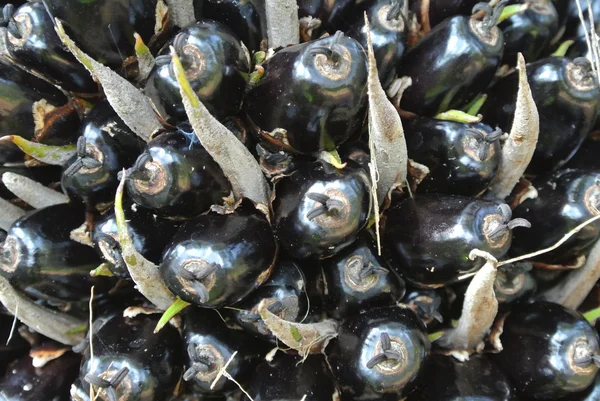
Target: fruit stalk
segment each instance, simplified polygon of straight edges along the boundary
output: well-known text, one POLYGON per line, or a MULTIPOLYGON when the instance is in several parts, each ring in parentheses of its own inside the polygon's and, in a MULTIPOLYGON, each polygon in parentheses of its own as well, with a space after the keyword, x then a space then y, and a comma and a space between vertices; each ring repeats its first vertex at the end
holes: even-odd
POLYGON ((5 186, 9 190, 19 198, 30 205, 35 208, 42 208, 58 204, 69 202, 69 198, 62 193, 47 187, 30 178, 10 172, 7 172, 2 175, 2 181, 5 186))
POLYGON ((539 115, 527 79, 525 61, 521 53, 518 53, 519 87, 517 97, 515 116, 509 137, 503 147, 501 160, 499 168, 490 186, 489 195, 499 199, 505 199, 512 191, 527 168, 532 158, 537 144, 539 133, 539 115))
POLYGON ((84 338, 84 333, 80 332, 79 328, 85 326, 86 322, 66 314, 46 308, 37 304, 14 289, 5 277, 0 276, 0 302, 5 306, 7 310, 25 324, 43 335, 61 343, 71 345, 79 344, 84 338))

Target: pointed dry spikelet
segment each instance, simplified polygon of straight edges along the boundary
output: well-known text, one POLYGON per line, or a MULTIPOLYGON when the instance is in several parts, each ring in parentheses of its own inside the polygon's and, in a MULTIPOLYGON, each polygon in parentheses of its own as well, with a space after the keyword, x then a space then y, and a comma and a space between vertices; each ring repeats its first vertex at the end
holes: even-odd
POLYGON ((79 319, 66 314, 66 313, 52 310, 37 304, 13 288, 9 281, 4 277, 0 276, 0 302, 10 313, 19 319, 23 323, 39 333, 60 343, 71 345, 79 344, 85 337, 80 329, 86 325, 85 320, 79 319))
POLYGON ((183 28, 196 22, 194 8, 193 4, 195 0, 166 0, 168 6, 173 20, 174 25, 178 27, 183 28))
POLYGON ((0 229, 8 231, 14 222, 21 217, 26 213, 24 210, 1 198, 0 199, 0 229))
POLYGON ((59 37, 63 43, 77 59, 91 74, 102 86, 107 99, 115 111, 127 126, 142 139, 148 143, 153 134, 160 130, 162 126, 152 107, 150 100, 137 88, 128 81, 109 68, 99 63, 82 51, 66 33, 62 24, 57 18, 55 21, 55 29, 59 37))
POLYGON ((142 256, 135 248, 128 230, 122 203, 126 174, 125 169, 116 193, 114 209, 123 259, 127 266, 127 268, 132 279, 136 284, 136 289, 158 308, 162 310, 166 310, 175 302, 176 298, 165 285, 159 272, 159 267, 154 264, 142 256))
POLYGON ((2 181, 6 188, 19 198, 34 208, 42 208, 50 206, 69 202, 69 198, 62 193, 47 187, 30 178, 10 172, 7 172, 2 175, 2 181))
POLYGON ((182 64, 173 47, 171 46, 172 66, 180 86, 180 91, 187 115, 194 131, 200 142, 213 159, 220 167, 230 182, 235 199, 238 200, 244 197, 250 199, 260 211, 268 216, 269 190, 267 182, 258 163, 247 148, 237 139, 235 135, 210 114, 191 87, 184 72, 182 64))
POLYGON ((540 127, 539 122, 539 116, 527 78, 525 61, 523 55, 518 53, 518 66, 519 86, 516 103, 516 110, 510 134, 502 149, 502 153, 499 168, 490 185, 488 196, 503 200, 510 194, 526 170, 533 156, 538 140, 540 127))
MULTIPOLYGON (((388 98, 380 83, 373 49, 370 34, 368 34, 368 58, 369 62, 368 89, 369 113, 368 117, 369 135, 373 142, 371 149, 371 156, 374 162, 378 174, 377 187, 377 197, 379 205, 382 205, 393 189, 405 184, 407 177, 408 161, 407 148, 402 124, 399 114, 388 98)), ((368 19, 365 12, 365 32, 370 32, 368 19)))
POLYGON ((498 310, 498 304, 494 290, 494 285, 496 278, 498 261, 489 253, 478 250, 473 250, 468 257, 473 260, 479 257, 486 259, 486 263, 474 276, 466 291, 461 315, 457 327, 453 329, 444 337, 439 340, 439 343, 451 351, 463 351, 470 354, 477 351, 480 347, 485 336, 489 331, 496 317, 498 310))
POLYGON ((268 47, 275 49, 286 46, 298 44, 300 40, 300 25, 298 15, 298 8, 296 0, 264 0, 264 4, 267 23, 267 29, 268 47))
POLYGON ((10 135, 1 138, 0 141, 9 141, 13 143, 22 150, 25 154, 38 161, 51 165, 63 166, 67 164, 69 160, 76 155, 76 145, 66 145, 60 146, 46 145, 30 141, 19 136, 14 135, 10 135))
POLYGON ((335 320, 329 319, 320 322, 307 324, 292 322, 282 319, 273 313, 268 308, 268 304, 263 299, 257 308, 258 312, 269 331, 280 341, 289 347, 297 351, 305 359, 310 353, 322 353, 325 349, 331 339, 337 337, 338 333, 338 324, 335 320))
POLYGON ((138 33, 134 33, 135 41, 135 51, 137 59, 139 73, 136 79, 139 82, 145 81, 147 79, 155 65, 155 59, 150 50, 143 41, 141 37, 138 33))

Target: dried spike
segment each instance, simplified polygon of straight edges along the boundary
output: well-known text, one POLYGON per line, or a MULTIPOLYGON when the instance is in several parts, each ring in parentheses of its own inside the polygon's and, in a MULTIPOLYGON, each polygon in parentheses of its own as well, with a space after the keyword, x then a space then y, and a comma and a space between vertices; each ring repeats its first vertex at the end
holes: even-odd
POLYGON ((173 19, 174 24, 178 27, 183 28, 194 23, 195 21, 195 16, 193 4, 193 0, 166 0, 173 19))
POLYGON ((150 74, 156 63, 155 59, 149 49, 143 41, 141 37, 138 33, 134 33, 135 41, 135 51, 138 63, 138 67, 139 73, 136 79, 139 82, 145 81, 150 74))
POLYGON ((9 281, 4 277, 0 275, 0 301, 9 312, 17 317, 21 322, 43 335, 61 343, 69 345, 77 345, 86 337, 78 329, 86 324, 85 320, 76 318, 61 312, 55 311, 39 305, 13 288, 9 281))
POLYGON ((445 336, 438 341, 445 347, 454 351, 465 351, 470 353, 476 351, 495 320, 498 310, 498 304, 494 290, 494 285, 496 278, 498 261, 489 253, 478 250, 472 250, 469 257, 472 261, 479 257, 486 259, 485 265, 477 272, 469 285, 465 294, 465 298, 461 315, 457 327, 452 330, 445 336))
POLYGON ((167 310, 177 299, 166 286, 163 281, 159 273, 159 268, 154 264, 143 257, 135 248, 128 230, 122 203, 126 173, 124 172, 116 193, 114 209, 119 233, 119 242, 121 247, 123 258, 126 264, 131 277, 136 284, 136 289, 158 308, 162 310, 167 310))
POLYGON ((10 172, 7 172, 2 175, 2 182, 10 191, 22 200, 35 208, 42 208, 50 206, 69 202, 69 198, 62 193, 49 188, 27 177, 10 172))
POLYGON ((248 149, 236 138, 234 134, 213 117, 199 99, 187 80, 182 64, 173 47, 171 47, 172 63, 179 86, 186 112, 196 135, 206 150, 220 167, 230 182, 236 201, 245 197, 252 201, 258 209, 268 217, 269 187, 258 163, 248 149))
POLYGON ((30 141, 19 136, 14 135, 11 135, 0 138, 0 141, 9 141, 13 143, 29 156, 37 160, 50 165, 65 166, 76 154, 76 147, 73 145, 55 146, 42 144, 30 141))
POLYGON ((267 28, 268 46, 275 49, 281 47, 298 44, 300 40, 300 25, 298 15, 298 8, 296 0, 265 0, 265 11, 267 23, 267 28))
POLYGON ((518 61, 519 87, 517 97, 515 116, 509 137, 503 147, 499 168, 490 185, 487 196, 491 198, 504 199, 510 194, 523 175, 531 160, 537 144, 539 133, 539 116, 527 78, 525 61, 523 55, 519 52, 518 61))
POLYGON ((109 68, 99 63, 82 51, 66 33, 60 20, 55 19, 55 29, 59 37, 63 43, 86 69, 90 72, 95 79, 99 81, 109 102, 115 111, 127 126, 142 139, 147 142, 151 139, 152 135, 162 129, 162 126, 152 107, 150 100, 137 88, 128 81, 109 68))
POLYGON ((26 213, 24 210, 1 198, 0 199, 0 229, 8 231, 14 222, 21 217, 26 213))

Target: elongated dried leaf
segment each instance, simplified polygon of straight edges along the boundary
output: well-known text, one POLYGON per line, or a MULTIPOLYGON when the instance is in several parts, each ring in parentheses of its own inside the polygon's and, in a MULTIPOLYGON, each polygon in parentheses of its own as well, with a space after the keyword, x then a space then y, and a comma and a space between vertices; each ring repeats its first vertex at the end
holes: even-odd
POLYGON ((195 16, 193 4, 195 2, 192 0, 166 0, 168 6, 174 23, 178 27, 183 28, 195 22, 195 16))
POLYGON ((75 345, 81 342, 86 336, 78 328, 86 324, 85 320, 76 318, 61 312, 55 311, 39 305, 13 288, 6 278, 0 276, 0 301, 11 314, 16 315, 19 320, 29 327, 43 335, 61 343, 69 345, 75 345))
POLYGON ((126 172, 123 170, 123 175, 116 194, 114 207, 117 226, 119 234, 119 242, 121 246, 122 255, 132 279, 136 284, 137 290, 158 308, 162 310, 166 310, 175 302, 176 298, 166 286, 163 281, 159 273, 159 268, 154 264, 142 256, 134 247, 133 242, 129 233, 122 204, 126 172))
POLYGON ((258 163, 247 148, 236 138, 234 134, 213 117, 199 99, 191 87, 185 75, 183 67, 179 58, 176 54, 174 48, 171 47, 172 65, 176 75, 186 112, 196 135, 203 146, 220 167, 230 182, 236 200, 246 197, 255 203, 256 207, 268 216, 269 190, 267 182, 263 175, 258 163))
POLYGON ((58 204, 69 203, 69 198, 62 193, 47 187, 27 177, 10 172, 7 172, 2 175, 2 181, 6 188, 22 200, 35 208, 41 208, 58 204))
POLYGON ((298 8, 296 0, 265 0, 265 8, 267 23, 267 27, 268 47, 275 48, 298 44, 300 39, 300 27, 298 15, 298 8))
POLYGON ((540 298, 547 301, 557 303, 571 309, 577 309, 582 303, 594 287, 596 283, 600 278, 600 240, 594 246, 588 256, 585 265, 576 270, 571 272, 557 285, 541 294, 540 298))
POLYGON ((498 199, 505 199, 517 184, 527 168, 532 158, 537 145, 540 127, 539 122, 539 115, 527 78, 525 60, 520 52, 518 58, 519 89, 517 96, 515 116, 509 137, 503 147, 499 168, 490 185, 490 195, 498 199))
MULTIPOLYGON (((380 83, 373 49, 370 36, 368 34, 368 57, 369 63, 368 86, 369 109, 368 124, 370 137, 373 141, 371 155, 374 161, 378 177, 377 182, 377 194, 378 204, 382 205, 393 189, 406 183, 408 164, 407 148, 402 123, 399 115, 395 108, 388 98, 380 83)), ((370 32, 368 19, 365 13, 366 32, 370 32)))
POLYGON ((338 323, 334 320, 329 319, 317 323, 305 324, 287 321, 282 319, 268 310, 268 305, 266 301, 262 301, 259 305, 257 310, 266 326, 275 336, 279 340, 291 348, 299 352, 299 354, 305 358, 312 353, 322 353, 331 339, 337 337, 338 333, 338 323))
POLYGON ((9 202, 1 198, 0 199, 0 229, 8 231, 9 229, 15 221, 25 214, 25 211, 9 202))
POLYGON ((30 141, 19 136, 10 135, 2 138, 0 140, 9 141, 13 143, 29 156, 41 162, 52 165, 64 166, 76 153, 76 146, 74 145, 55 146, 42 144, 30 141))
POLYGON ((0 27, 0 58, 2 57, 6 57, 10 58, 8 50, 7 35, 7 28, 3 27, 0 27))
POLYGON ((473 250, 469 256, 473 260, 478 257, 486 258, 486 264, 476 273, 468 287, 466 292, 461 315, 457 327, 450 331, 448 335, 439 340, 444 347, 454 351, 464 351, 471 353, 477 350, 482 343, 482 340, 489 331, 496 317, 498 310, 498 304, 494 290, 494 284, 496 279, 497 269, 497 261, 493 256, 488 253, 477 250, 473 250))
POLYGON ((109 68, 99 63, 82 51, 65 32, 63 26, 57 18, 56 20, 55 30, 63 43, 79 61, 92 75, 102 86, 107 99, 115 111, 127 126, 142 139, 148 142, 153 134, 162 128, 161 124, 152 107, 150 100, 137 88, 128 81, 109 68))

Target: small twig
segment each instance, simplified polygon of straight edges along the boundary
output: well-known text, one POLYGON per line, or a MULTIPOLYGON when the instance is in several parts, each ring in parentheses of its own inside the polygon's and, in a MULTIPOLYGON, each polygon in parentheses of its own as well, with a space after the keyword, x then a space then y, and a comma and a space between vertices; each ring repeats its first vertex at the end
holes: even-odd
POLYGON ((503 200, 510 194, 521 178, 528 166, 533 156, 538 140, 540 128, 538 111, 527 79, 525 61, 521 53, 518 53, 518 61, 519 87, 517 96, 516 109, 510 135, 503 147, 498 170, 490 185, 489 196, 503 200))
POLYGON ((10 172, 7 172, 2 175, 2 181, 8 190, 9 190, 23 201, 35 208, 41 208, 69 202, 69 198, 62 193, 47 187, 27 177, 10 172))
POLYGON ((18 311, 19 307, 18 302, 16 305, 15 312, 11 328, 8 339, 7 340, 5 345, 8 346, 13 337, 16 326, 18 319, 18 311))
MULTIPOLYGON (((89 340, 90 360, 90 364, 93 364, 94 353, 93 346, 93 309, 94 289, 93 285, 90 290, 89 311, 89 340)), ((93 400, 95 399, 94 390, 94 386, 90 382, 90 399, 93 400)))
POLYGON ((14 222, 27 213, 22 209, 5 200, 0 197, 0 229, 8 231, 14 222))

